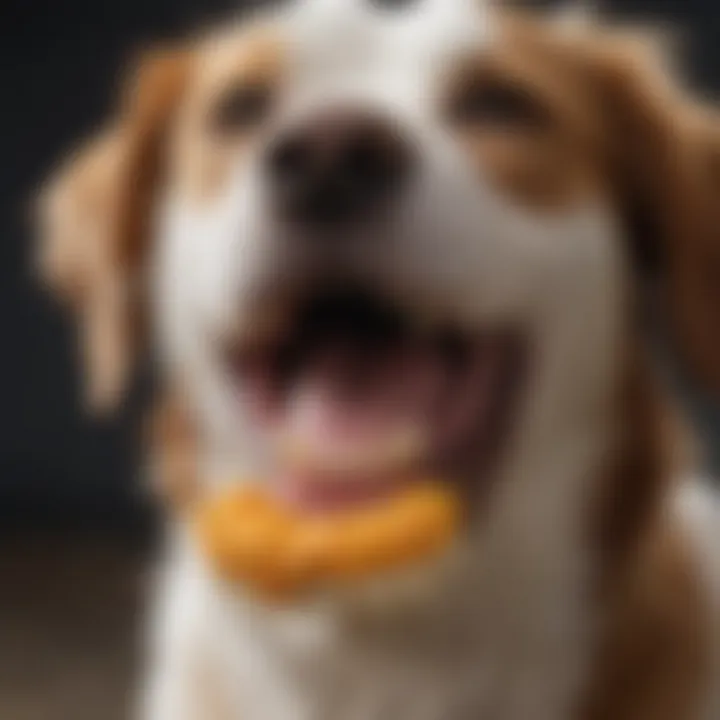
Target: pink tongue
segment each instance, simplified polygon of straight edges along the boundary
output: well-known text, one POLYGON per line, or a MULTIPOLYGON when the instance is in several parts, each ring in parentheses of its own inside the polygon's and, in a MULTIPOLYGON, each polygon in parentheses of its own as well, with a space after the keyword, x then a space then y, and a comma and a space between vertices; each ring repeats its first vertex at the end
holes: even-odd
POLYGON ((275 426, 284 442, 286 463, 276 479, 276 490, 291 503, 306 509, 321 511, 367 501, 385 494, 399 483, 411 479, 406 476, 409 467, 451 447, 484 416, 498 358, 489 348, 463 371, 453 373, 437 352, 426 346, 408 346, 381 353, 363 353, 354 348, 335 345, 312 354, 297 377, 275 426))
POLYGON ((351 348, 333 348, 324 351, 311 362, 298 380, 287 408, 286 422, 293 433, 314 443, 320 442, 338 445, 353 445, 368 443, 400 428, 410 427, 424 429, 430 424, 432 409, 444 388, 447 378, 440 359, 427 350, 408 348, 389 353, 360 355, 351 348))

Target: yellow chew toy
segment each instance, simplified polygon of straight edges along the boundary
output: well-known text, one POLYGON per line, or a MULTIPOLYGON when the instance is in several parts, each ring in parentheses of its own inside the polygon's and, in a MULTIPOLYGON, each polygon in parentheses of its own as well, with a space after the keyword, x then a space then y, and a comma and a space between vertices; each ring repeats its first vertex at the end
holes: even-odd
POLYGON ((304 592, 326 586, 365 578, 379 572, 392 570, 431 557, 446 548, 456 533, 460 520, 460 503, 452 489, 440 483, 424 482, 410 484, 379 504, 326 515, 304 515, 280 503, 268 492, 257 486, 235 488, 205 502, 196 514, 196 529, 204 550, 219 574, 231 580, 246 583, 263 596, 278 600, 289 600, 304 592))

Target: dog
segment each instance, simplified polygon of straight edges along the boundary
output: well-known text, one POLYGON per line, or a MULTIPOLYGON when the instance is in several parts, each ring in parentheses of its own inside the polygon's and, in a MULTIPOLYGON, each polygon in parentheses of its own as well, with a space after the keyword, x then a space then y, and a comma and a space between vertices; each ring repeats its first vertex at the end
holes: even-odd
POLYGON ((121 399, 137 357, 150 348, 162 377, 152 427, 151 475, 169 503, 167 537, 148 625, 149 648, 138 716, 146 720, 530 720, 711 720, 720 716, 720 528, 715 496, 687 465, 674 410, 648 350, 647 309, 661 306, 684 363, 712 392, 720 387, 717 196, 720 187, 720 124, 713 107, 692 97, 668 64, 662 37, 558 14, 529 14, 466 0, 421 0, 391 9, 363 0, 307 0, 272 10, 146 55, 132 74, 113 121, 56 172, 42 198, 41 276, 77 315, 90 407, 106 412, 121 399), (395 461, 386 441, 411 427, 417 434, 405 461, 419 472, 435 472, 463 498, 470 519, 455 548, 426 567, 276 607, 215 576, 190 530, 187 507, 245 477, 264 477, 299 513, 326 513, 386 492, 375 479, 395 461), (311 461, 300 473, 281 473, 279 436, 303 441, 311 461), (349 446, 361 452, 348 467, 319 483, 327 464, 346 460, 349 446))

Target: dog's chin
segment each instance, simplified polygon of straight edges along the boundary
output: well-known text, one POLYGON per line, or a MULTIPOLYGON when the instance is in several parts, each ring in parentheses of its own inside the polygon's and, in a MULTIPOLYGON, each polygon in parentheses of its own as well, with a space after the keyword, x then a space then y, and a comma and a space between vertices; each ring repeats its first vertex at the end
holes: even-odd
POLYGON ((327 587, 308 594, 289 605, 271 607, 292 617, 304 617, 307 613, 318 612, 322 615, 333 613, 340 619, 344 617, 353 620, 365 618, 368 622, 364 629, 370 631, 377 622, 385 633, 389 631, 388 622, 394 630, 401 630, 403 623, 427 622, 431 616, 442 615, 446 624, 449 619, 445 611, 459 609, 458 602, 470 601, 481 589, 483 560, 482 551, 473 534, 468 533, 442 553, 420 564, 403 569, 398 569, 372 577, 327 587))
MULTIPOLYGON (((422 309, 401 307, 372 288, 338 283, 315 283, 312 288, 290 293, 284 287, 281 308, 272 327, 247 329, 222 346, 223 366, 244 413, 249 413, 255 435, 271 448, 269 489, 283 502, 306 514, 331 513, 376 503, 409 484, 431 480, 450 484, 462 497, 474 519, 490 494, 494 472, 513 428, 527 363, 526 340, 518 328, 496 327, 472 328, 426 321, 422 309)), ((278 300, 268 295, 266 305, 278 300)))

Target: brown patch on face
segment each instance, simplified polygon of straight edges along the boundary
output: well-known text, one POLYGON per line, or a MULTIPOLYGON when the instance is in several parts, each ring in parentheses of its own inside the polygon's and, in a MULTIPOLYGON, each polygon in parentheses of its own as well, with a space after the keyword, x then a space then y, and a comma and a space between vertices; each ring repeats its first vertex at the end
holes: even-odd
POLYGON ((273 31, 263 27, 212 38, 204 42, 198 53, 199 59, 195 70, 194 79, 181 112, 174 141, 174 180, 181 195, 195 203, 210 199, 223 189, 231 174, 238 166, 252 141, 256 140, 277 102, 285 61, 283 44, 273 31))
POLYGON ((591 104, 587 104, 581 79, 553 45, 544 42, 541 34, 530 32, 525 24, 507 20, 500 25, 501 37, 476 57, 467 59, 457 68, 444 101, 444 114, 473 159, 481 175, 521 205, 537 210, 562 210, 602 191, 604 187, 598 156, 600 129, 591 104))

